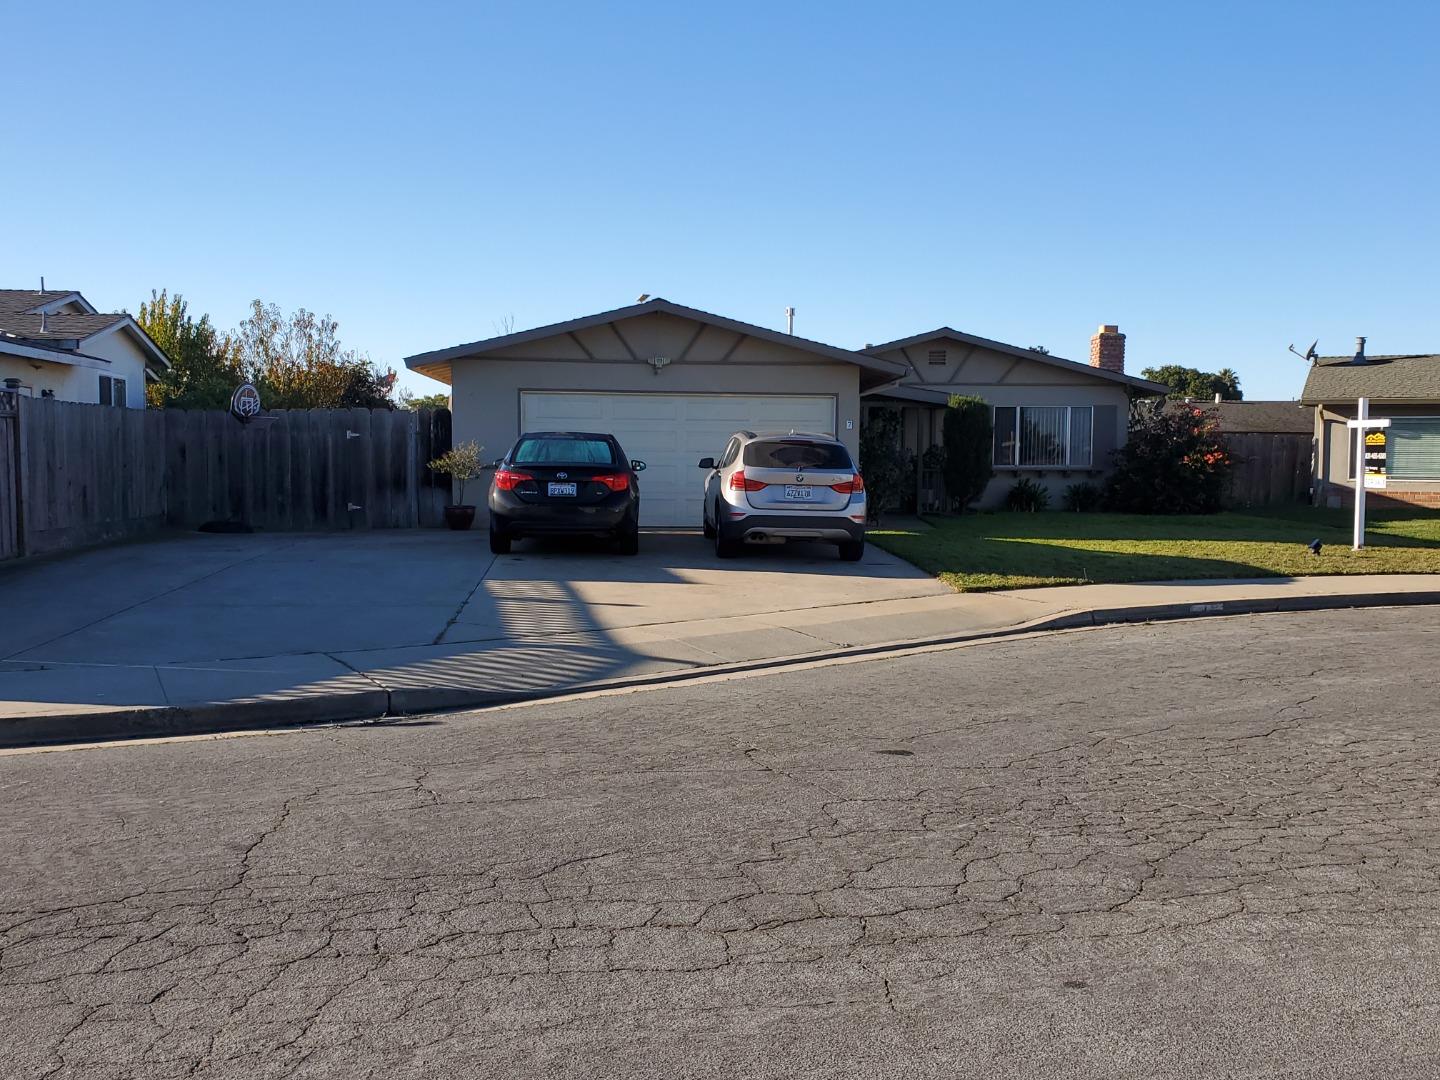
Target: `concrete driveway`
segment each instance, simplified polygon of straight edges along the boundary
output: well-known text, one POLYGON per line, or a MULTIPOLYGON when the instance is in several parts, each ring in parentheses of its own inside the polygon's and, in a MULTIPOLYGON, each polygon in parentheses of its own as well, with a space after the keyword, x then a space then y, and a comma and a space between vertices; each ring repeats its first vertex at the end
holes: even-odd
MULTIPOLYGON (((481 532, 395 531, 347 534, 226 536, 193 534, 100 549, 0 572, 0 589, 15 617, 0 624, 0 716, 31 716, 90 709, 147 708, 292 697, 318 704, 325 697, 389 695, 400 706, 472 703, 476 689, 520 691, 691 667, 809 653, 839 645, 898 639, 895 604, 920 621, 906 628, 925 633, 927 610, 952 627, 954 593, 921 572, 873 546, 860 564, 843 563, 829 546, 762 548, 722 563, 697 533, 648 532, 638 558, 581 545, 524 543, 510 556, 493 557, 481 532)), ((985 606, 979 623, 1016 621, 985 606)))

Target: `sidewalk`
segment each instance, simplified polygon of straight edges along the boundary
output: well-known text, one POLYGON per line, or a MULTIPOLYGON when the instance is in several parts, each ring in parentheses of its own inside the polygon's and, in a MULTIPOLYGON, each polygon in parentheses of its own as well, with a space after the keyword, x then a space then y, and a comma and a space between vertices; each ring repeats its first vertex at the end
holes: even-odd
MULTIPOLYGON (((313 652, 294 647, 259 657, 156 664, 47 656, 0 662, 0 745, 199 732, 361 719, 446 709, 484 706, 593 688, 622 686, 1043 630, 1203 615, 1440 602, 1440 576, 1399 575, 1079 586, 969 594, 939 593, 902 578, 900 591, 921 593, 869 600, 843 595, 837 603, 777 611, 576 629, 564 600, 529 587, 508 599, 527 614, 500 634, 477 626, 471 640, 313 652)), ((613 598, 640 586, 617 583, 613 598)), ((123 641, 112 656, 126 656, 123 641)))

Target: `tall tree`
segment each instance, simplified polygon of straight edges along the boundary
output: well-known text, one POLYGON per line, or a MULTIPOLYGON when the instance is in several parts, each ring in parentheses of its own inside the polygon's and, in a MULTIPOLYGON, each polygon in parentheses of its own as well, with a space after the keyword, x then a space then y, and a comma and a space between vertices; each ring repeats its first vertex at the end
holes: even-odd
POLYGON ((266 406, 273 408, 394 408, 390 397, 397 376, 393 369, 380 370, 364 354, 343 347, 338 336, 338 323, 328 316, 320 317, 302 307, 286 318, 276 305, 253 300, 250 315, 235 332, 235 345, 241 364, 257 387, 266 406))
POLYGON ((448 409, 450 405, 450 395, 444 392, 425 395, 414 395, 409 390, 401 388, 397 398, 397 404, 399 408, 407 410, 436 409, 448 409))
POLYGON ((214 409, 227 407, 235 386, 244 379, 230 337, 215 330, 207 314, 197 320, 190 316, 187 303, 179 293, 171 297, 166 290, 152 291, 150 302, 141 302, 136 320, 171 362, 171 368, 147 385, 147 400, 152 407, 214 409))
POLYGON ((1222 400, 1243 400, 1238 373, 1228 368, 1222 368, 1219 372, 1211 373, 1179 365, 1172 364, 1143 369, 1140 375, 1144 378, 1170 386, 1169 398, 1211 401, 1218 393, 1222 400))

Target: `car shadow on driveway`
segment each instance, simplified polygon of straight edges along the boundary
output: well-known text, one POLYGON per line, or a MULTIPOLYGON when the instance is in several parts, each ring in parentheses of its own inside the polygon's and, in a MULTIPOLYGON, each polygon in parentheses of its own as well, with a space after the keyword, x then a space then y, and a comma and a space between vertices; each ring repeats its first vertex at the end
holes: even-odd
POLYGON ((698 533, 645 532, 639 556, 620 556, 596 545, 520 542, 509 556, 491 556, 483 532, 396 531, 362 533, 223 536, 188 534, 79 554, 5 572, 4 583, 17 619, 0 627, 0 717, 117 708, 299 701, 341 694, 389 692, 392 711, 472 700, 477 693, 519 693, 746 659, 811 652, 831 644, 799 630, 770 624, 779 613, 950 592, 892 555, 873 549, 862 563, 843 563, 827 545, 766 548, 721 561, 698 533))

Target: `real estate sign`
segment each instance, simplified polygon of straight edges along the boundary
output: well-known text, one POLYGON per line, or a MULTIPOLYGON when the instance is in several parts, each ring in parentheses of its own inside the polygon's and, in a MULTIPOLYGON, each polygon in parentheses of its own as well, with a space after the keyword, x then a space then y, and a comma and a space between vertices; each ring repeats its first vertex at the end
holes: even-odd
POLYGON ((1363 484, 1368 489, 1386 489, 1387 435, 1385 429, 1370 430, 1364 437, 1364 450, 1363 454, 1364 470, 1363 484))

